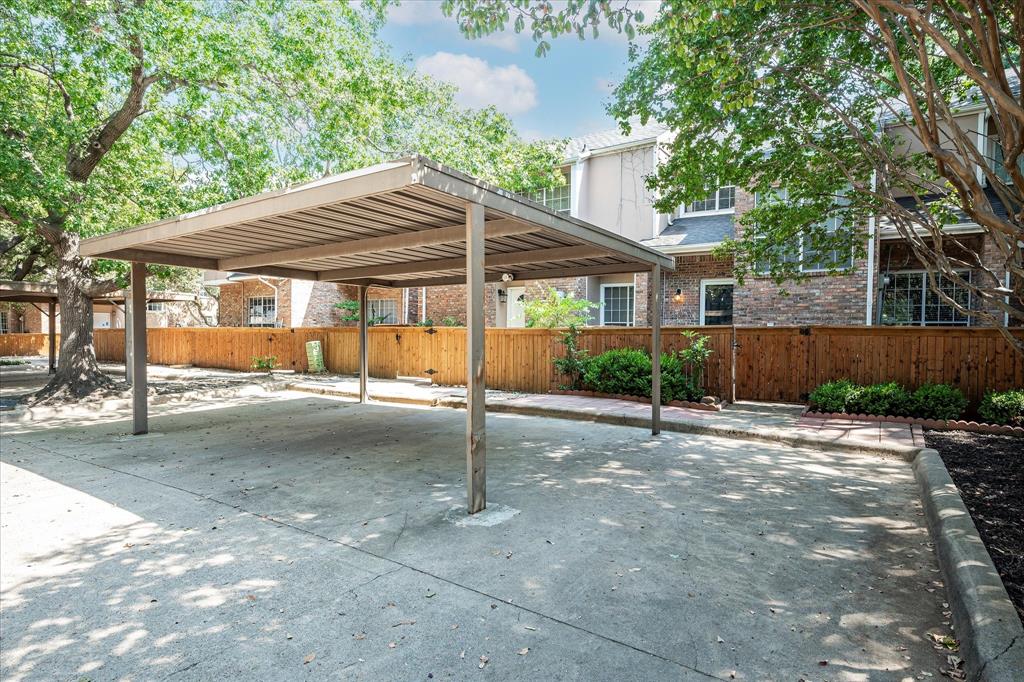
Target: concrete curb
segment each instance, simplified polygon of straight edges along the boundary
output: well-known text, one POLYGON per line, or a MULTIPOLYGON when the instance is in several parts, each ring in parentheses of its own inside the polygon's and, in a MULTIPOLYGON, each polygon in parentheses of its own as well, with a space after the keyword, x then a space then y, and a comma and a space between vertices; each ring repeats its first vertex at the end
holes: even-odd
MULTIPOLYGON (((132 405, 131 398, 113 398, 92 402, 66 405, 55 407, 51 406, 29 407, 20 406, 6 413, 14 420, 23 423, 56 418, 85 417, 110 412, 130 409, 132 405)), ((171 394, 161 394, 150 396, 147 403, 151 406, 190 402, 198 400, 264 395, 280 390, 280 386, 269 381, 232 387, 193 391, 171 394)))
MULTIPOLYGON (((909 463, 921 448, 910 446, 873 444, 865 441, 845 440, 832 440, 810 436, 776 433, 674 420, 662 418, 662 431, 714 436, 736 439, 780 443, 797 447, 900 456, 909 463)), ((502 400, 487 401, 486 410, 493 413, 505 413, 627 426, 639 428, 650 428, 649 418, 606 412, 587 412, 522 405, 502 400)), ((381 396, 371 398, 375 401, 464 409, 466 404, 465 397, 446 396, 430 399, 381 396)), ((305 384, 291 383, 284 387, 289 390, 342 397, 358 397, 355 392, 305 384)))
POLYGON ((913 469, 944 579, 956 629, 969 680, 981 682, 1002 682, 1021 678, 1024 673, 1024 631, 1015 609, 969 514, 938 452, 924 447, 913 461, 913 469))

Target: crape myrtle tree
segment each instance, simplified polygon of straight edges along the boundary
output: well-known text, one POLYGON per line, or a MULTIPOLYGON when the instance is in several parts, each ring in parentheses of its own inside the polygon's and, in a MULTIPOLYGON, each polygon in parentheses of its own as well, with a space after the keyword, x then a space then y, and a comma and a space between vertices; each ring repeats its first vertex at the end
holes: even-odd
POLYGON ((1024 106, 1019 87, 1024 29, 1024 5, 1019 2, 856 0, 842 2, 755 0, 668 0, 645 18, 637 2, 570 0, 556 5, 538 0, 446 0, 445 8, 469 37, 509 27, 532 31, 540 54, 550 48, 547 39, 565 34, 591 38, 604 26, 646 39, 631 46, 629 72, 615 92, 610 112, 627 128, 631 117, 664 122, 676 133, 650 182, 663 212, 705 196, 718 185, 735 184, 768 199, 785 192, 786 201, 762 201, 741 219, 742 233, 723 248, 734 255, 737 276, 768 272, 778 282, 801 279, 800 252, 836 272, 866 251, 869 217, 894 228, 928 272, 931 290, 948 305, 1000 330, 1020 352, 1024 346, 1006 327, 1024 324, 1024 161, 1024 106), (995 249, 995 263, 983 262, 977 249, 941 228, 953 222, 975 222, 995 249), (971 309, 938 288, 940 277, 971 293, 971 309), (987 112, 987 129, 979 132, 976 116, 957 116, 958 112, 983 105, 987 112))
POLYGON ((290 0, 7 0, 0 8, 0 268, 0 277, 56 279, 61 313, 59 370, 37 399, 76 399, 111 383, 98 369, 93 345, 91 297, 125 285, 125 267, 117 262, 82 258, 77 251, 80 239, 288 184, 373 163, 410 152, 420 152, 510 188, 553 181, 554 152, 540 144, 523 144, 508 119, 493 110, 461 111, 453 103, 453 91, 414 73, 408 64, 393 59, 375 35, 383 20, 383 4, 372 0, 356 3, 290 0))

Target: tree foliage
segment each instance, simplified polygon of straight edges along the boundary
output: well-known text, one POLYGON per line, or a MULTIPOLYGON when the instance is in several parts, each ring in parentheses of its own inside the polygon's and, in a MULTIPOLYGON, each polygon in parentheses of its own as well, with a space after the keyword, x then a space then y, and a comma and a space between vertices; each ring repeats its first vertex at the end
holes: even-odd
POLYGON ((585 325, 589 319, 591 310, 598 305, 585 299, 578 299, 571 295, 566 295, 550 286, 543 297, 530 299, 524 304, 524 313, 527 327, 546 328, 572 328, 585 325))
MULTIPOLYGON (((852 256, 864 256, 870 217, 895 230, 929 272, 932 290, 948 305, 1005 331, 1004 316, 1024 323, 1024 176, 1024 103, 1019 90, 1024 4, 978 0, 959 3, 883 0, 808 3, 780 0, 666 0, 654 20, 639 28, 649 42, 632 48, 630 71, 617 89, 611 111, 626 128, 631 117, 665 123, 676 133, 651 181, 664 211, 703 197, 720 184, 733 184, 764 196, 784 188, 787 201, 762 202, 741 220, 742 230, 726 249, 734 254, 738 276, 767 272, 779 282, 801 278, 800 251, 825 259, 828 270, 838 271, 852 256), (994 249, 996 266, 983 262, 978 249, 942 227, 954 222, 976 222, 994 249), (937 287, 939 276, 970 292, 975 304, 968 310, 937 287), (987 110, 987 129, 979 131, 974 109, 987 110)), ((524 3, 451 0, 468 33, 503 26, 501 18, 524 3)), ((630 6, 622 1, 596 4, 585 18, 559 11, 559 18, 531 23, 536 39, 559 35, 566 20, 576 25, 605 20, 630 6)))
MULTIPOLYGON (((455 106, 452 89, 416 74, 408 64, 394 59, 376 36, 383 14, 382 2, 347 3, 294 0, 10 0, 0 7, 0 271, 0 276, 56 278, 62 310, 76 308, 88 319, 89 297, 124 285, 124 265, 111 261, 81 259, 76 253, 79 239, 321 176, 417 152, 513 190, 557 182, 555 148, 521 141, 508 118, 494 110, 466 111, 455 106)), ((62 334, 61 362, 77 362, 74 376, 97 375, 89 329, 79 334, 62 334)), ((68 377, 58 370, 57 383, 68 377)))

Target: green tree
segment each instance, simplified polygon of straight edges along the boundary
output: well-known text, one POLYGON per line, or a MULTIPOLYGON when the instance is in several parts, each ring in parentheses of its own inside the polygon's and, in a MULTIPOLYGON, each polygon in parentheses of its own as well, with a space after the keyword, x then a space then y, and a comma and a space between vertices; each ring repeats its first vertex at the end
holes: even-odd
POLYGON ((79 239, 416 151, 513 189, 553 181, 554 151, 543 145, 522 143, 507 119, 493 110, 466 112, 455 107, 450 89, 415 74, 408 64, 394 60, 375 36, 382 20, 382 3, 315 2, 311 0, 8 0, 0 9, 0 162, 0 272, 22 278, 53 277, 59 290, 62 335, 58 373, 38 398, 80 397, 110 382, 98 370, 92 340, 90 297, 125 285, 125 267, 115 262, 80 258, 79 239))
POLYGON ((589 319, 590 310, 598 306, 586 299, 578 299, 571 295, 566 295, 550 286, 543 297, 527 300, 524 306, 524 314, 527 327, 549 328, 578 327, 586 324, 589 319))
MULTIPOLYGON (((864 255, 869 217, 878 216, 891 224, 929 273, 932 290, 949 305, 997 327, 1021 351, 1024 345, 1007 331, 1004 316, 1017 324, 1024 322, 1024 108, 1019 90, 1024 22, 1024 4, 975 0, 960 3, 866 0, 810 4, 788 0, 666 0, 655 18, 638 29, 649 41, 632 47, 630 71, 617 89, 611 111, 626 128, 631 117, 660 120, 676 132, 650 185, 659 192, 658 208, 666 211, 704 196, 718 184, 734 184, 767 197, 782 189, 787 201, 763 201, 742 220, 742 234, 724 248, 735 255, 737 276, 766 271, 779 282, 800 278, 800 251, 836 272, 848 261, 847 254, 864 255), (959 236, 942 230, 947 223, 975 222, 996 250, 997 267, 991 267, 959 236), (976 305, 970 310, 938 288, 939 276, 970 292, 976 305), (978 131, 977 117, 958 114, 976 104, 987 109, 987 129, 978 131), (1007 211, 997 211, 990 197, 995 194, 1007 211)), ((505 28, 531 29, 540 49, 546 39, 570 32, 585 37, 602 22, 617 30, 646 19, 626 2, 570 2, 557 11, 546 2, 447 0, 445 6, 469 35, 505 28)))

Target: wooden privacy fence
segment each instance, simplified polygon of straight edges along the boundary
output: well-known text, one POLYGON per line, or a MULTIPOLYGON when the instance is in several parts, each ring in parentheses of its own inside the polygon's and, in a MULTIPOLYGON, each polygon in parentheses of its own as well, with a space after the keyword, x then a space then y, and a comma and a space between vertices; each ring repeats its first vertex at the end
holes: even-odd
MULTIPOLYGON (((960 388, 975 405, 987 389, 1000 390, 1024 386, 1024 360, 996 330, 977 328, 817 327, 740 328, 736 328, 735 378, 737 399, 800 402, 820 383, 841 377, 865 384, 893 380, 913 388, 925 383, 950 383, 960 388)), ((305 342, 318 339, 323 347, 325 364, 331 372, 354 373, 358 366, 358 330, 354 328, 153 328, 148 333, 148 358, 151 363, 249 370, 254 356, 276 356, 280 368, 307 371, 305 342)), ((369 329, 369 364, 372 377, 393 378, 400 376, 430 377, 434 383, 456 385, 466 383, 465 330, 461 328, 432 328, 379 326, 369 329)), ((495 328, 486 331, 487 386, 494 388, 527 392, 546 392, 560 383, 551 361, 563 353, 559 331, 495 328)), ((707 336, 713 353, 706 369, 705 388, 710 393, 730 397, 733 368, 732 327, 694 328, 707 336)), ((589 328, 584 330, 579 344, 593 356, 611 348, 636 347, 650 349, 649 328, 589 328)), ((0 334, 0 355, 46 355, 48 342, 45 334, 0 334)), ((95 341, 99 360, 124 361, 124 330, 96 330, 95 341)), ((687 346, 682 327, 663 328, 663 348, 669 352, 687 346)))

